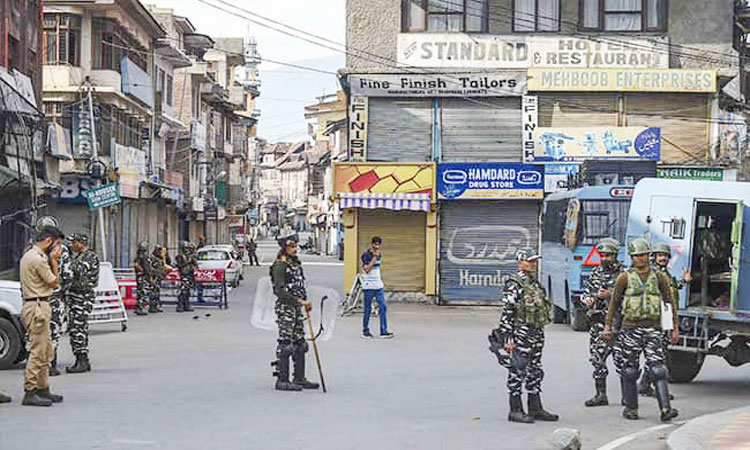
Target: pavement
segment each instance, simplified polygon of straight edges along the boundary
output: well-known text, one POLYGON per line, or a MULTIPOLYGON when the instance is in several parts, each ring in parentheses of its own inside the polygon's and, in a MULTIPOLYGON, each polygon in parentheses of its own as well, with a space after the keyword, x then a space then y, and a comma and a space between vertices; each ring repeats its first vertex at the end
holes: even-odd
MULTIPOLYGON (((655 400, 642 399, 640 421, 625 421, 620 415, 618 383, 611 376, 610 407, 584 408, 583 401, 594 394, 587 354, 587 336, 560 325, 549 326, 544 358, 545 377, 543 398, 546 408, 563 416, 559 423, 515 424, 507 422, 506 373, 488 352, 486 336, 498 319, 498 308, 459 308, 396 304, 389 305, 389 324, 396 337, 392 340, 361 340, 361 317, 353 316, 338 319, 333 338, 319 344, 328 392, 275 392, 269 363, 274 359, 276 334, 250 327, 250 314, 257 281, 266 274, 276 248, 272 242, 260 242, 262 267, 245 267, 245 282, 229 294, 229 309, 202 308, 193 313, 166 313, 141 317, 131 316, 127 333, 115 325, 94 325, 91 338, 92 373, 53 377, 52 391, 65 395, 65 402, 49 408, 21 407, 23 367, 0 371, 0 386, 13 395, 13 403, 0 406, 0 450, 31 449, 111 450, 190 449, 469 449, 552 449, 548 437, 556 428, 580 429, 584 449, 666 449, 668 435, 681 425, 661 425, 655 400)), ((683 420, 750 405, 750 366, 729 369, 725 361, 710 358, 694 383, 672 386, 683 420)), ((341 290, 342 264, 331 258, 301 254, 310 283, 341 290)), ((65 337, 59 355, 62 367, 74 362, 65 337)), ((308 378, 318 379, 312 352, 308 354, 308 378)))
POLYGON ((750 407, 744 407, 718 413, 705 415, 691 420, 669 435, 667 441, 668 449, 673 450, 745 450, 750 449, 750 407))

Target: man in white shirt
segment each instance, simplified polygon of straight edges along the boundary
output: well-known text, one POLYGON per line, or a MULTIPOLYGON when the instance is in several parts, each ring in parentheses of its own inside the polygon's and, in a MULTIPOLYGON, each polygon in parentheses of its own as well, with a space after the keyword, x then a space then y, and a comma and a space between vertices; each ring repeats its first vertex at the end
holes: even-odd
POLYGON ((384 292, 384 284, 382 280, 381 273, 382 255, 380 249, 383 240, 380 237, 376 236, 371 239, 371 248, 364 252, 361 256, 361 260, 364 273, 361 276, 364 293, 364 303, 363 326, 362 338, 374 338, 369 329, 369 322, 372 302, 373 298, 377 299, 379 309, 380 325, 380 337, 383 339, 389 339, 394 337, 394 333, 388 332, 387 326, 386 307, 384 292))

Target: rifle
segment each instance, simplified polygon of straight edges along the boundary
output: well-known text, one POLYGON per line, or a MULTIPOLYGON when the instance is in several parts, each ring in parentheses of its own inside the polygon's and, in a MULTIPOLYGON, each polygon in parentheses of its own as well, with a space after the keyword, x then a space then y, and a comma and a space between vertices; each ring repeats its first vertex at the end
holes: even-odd
POLYGON ((490 342, 489 351, 495 355, 500 365, 508 369, 513 369, 521 372, 525 372, 527 364, 526 358, 519 352, 513 351, 509 353, 505 351, 506 334, 500 331, 500 327, 492 330, 487 340, 490 342))

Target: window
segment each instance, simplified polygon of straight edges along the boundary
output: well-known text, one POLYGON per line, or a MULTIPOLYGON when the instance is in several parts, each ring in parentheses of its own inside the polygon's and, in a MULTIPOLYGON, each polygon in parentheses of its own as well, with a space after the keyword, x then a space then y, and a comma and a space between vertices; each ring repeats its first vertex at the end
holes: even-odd
POLYGON ((98 70, 110 70, 120 72, 121 68, 120 64, 123 57, 126 56, 139 67, 146 72, 148 67, 144 56, 148 51, 130 37, 129 32, 125 30, 112 19, 97 17, 92 18, 92 47, 93 69, 98 70))
POLYGON ((166 78, 166 103, 168 106, 172 106, 173 102, 173 78, 171 75, 167 75, 166 78))
POLYGON ((560 0, 515 0, 513 14, 513 32, 529 32, 560 31, 560 17, 561 11, 560 4, 560 0))
POLYGON ((165 74, 164 70, 160 69, 158 69, 157 74, 156 92, 164 93, 165 74))
POLYGON ((652 31, 667 31, 667 0, 580 0, 580 14, 579 23, 581 29, 603 31, 631 32, 652 31))
POLYGON ((612 237, 623 243, 625 239, 630 202, 619 200, 583 200, 582 205, 581 226, 579 226, 579 237, 578 241, 579 245, 594 245, 601 239, 605 237, 612 237))
POLYGON ((544 242, 563 243, 563 238, 565 230, 566 220, 568 205, 568 199, 562 199, 564 200, 551 201, 547 203, 543 220, 542 238, 544 242))
POLYGON ((76 66, 80 65, 79 47, 80 45, 80 26, 81 20, 79 16, 63 14, 45 14, 43 26, 43 45, 44 63, 51 65, 66 64, 76 66))
POLYGON ((488 0, 403 0, 404 10, 404 31, 411 32, 488 32, 488 0))

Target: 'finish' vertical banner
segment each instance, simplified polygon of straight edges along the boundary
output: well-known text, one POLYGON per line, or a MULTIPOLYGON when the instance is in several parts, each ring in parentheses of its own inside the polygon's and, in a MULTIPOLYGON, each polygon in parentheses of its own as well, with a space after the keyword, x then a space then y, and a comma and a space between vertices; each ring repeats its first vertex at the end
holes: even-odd
POLYGON ((368 108, 368 98, 363 96, 353 96, 351 100, 349 116, 349 150, 350 160, 354 162, 362 162, 366 161, 367 142, 368 108))
POLYGON ((535 147, 535 131, 538 125, 538 97, 536 96, 526 95, 522 97, 522 120, 523 158, 524 162, 530 162, 534 161, 535 147))

